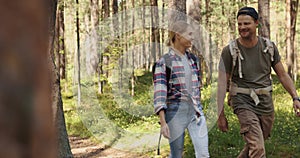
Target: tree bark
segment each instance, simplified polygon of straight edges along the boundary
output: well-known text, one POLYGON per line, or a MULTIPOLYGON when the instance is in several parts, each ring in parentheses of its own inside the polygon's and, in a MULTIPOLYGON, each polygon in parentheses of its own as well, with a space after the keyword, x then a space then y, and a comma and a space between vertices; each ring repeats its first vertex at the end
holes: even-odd
POLYGON ((288 71, 287 71, 290 77, 296 81, 297 72, 296 57, 295 49, 294 45, 295 41, 296 25, 297 13, 299 1, 297 0, 286 0, 286 30, 287 28, 286 35, 286 42, 287 48, 286 46, 287 60, 287 65, 288 71))
POLYGON ((293 58, 292 50, 291 39, 291 0, 286 0, 286 50, 287 62, 287 66, 288 70, 287 71, 290 77, 292 77, 293 58))
MULTIPOLYGON (((131 74, 131 96, 134 96, 135 88, 135 72, 134 74, 135 66, 135 57, 134 52, 136 51, 132 50, 131 51, 131 67, 132 65, 131 74)), ((134 12, 133 11, 132 18, 132 30, 131 28, 132 32, 131 32, 133 36, 135 32, 134 29, 135 22, 134 24, 135 18, 134 12)), ((132 7, 135 8, 135 1, 133 0, 131 0, 132 4, 132 7)), ((133 47, 136 43, 136 39, 134 36, 133 39, 134 37, 133 42, 133 47)))
POLYGON ((142 60, 141 58, 142 63, 145 63, 144 66, 146 70, 149 70, 150 66, 150 62, 149 53, 147 53, 145 43, 146 45, 146 30, 145 32, 146 28, 145 24, 146 20, 146 6, 145 8, 146 4, 146 1, 144 0, 142 0, 142 10, 143 8, 142 17, 143 29, 143 33, 142 37, 143 43, 142 48, 143 56, 141 56, 142 60))
POLYGON ((160 33, 158 28, 159 24, 159 18, 158 9, 158 5, 157 0, 150 0, 151 6, 151 25, 152 23, 151 32, 151 51, 153 62, 155 62, 160 55, 160 33))
POLYGON ((77 85, 78 83, 77 90, 77 104, 80 105, 81 101, 81 82, 80 61, 80 33, 79 16, 79 0, 76 0, 76 34, 77 40, 76 38, 77 44, 77 54, 76 58, 77 64, 77 85))
POLYGON ((56 17, 57 1, 55 0, 51 1, 51 0, 49 2, 50 5, 49 10, 49 19, 48 23, 49 35, 49 43, 48 50, 49 66, 51 71, 51 75, 52 99, 52 105, 54 120, 55 126, 57 131, 58 156, 59 158, 72 157, 73 157, 69 143, 68 136, 66 129, 65 120, 63 110, 63 104, 61 94, 59 75, 57 68, 54 63, 54 59, 53 55, 54 49, 54 44, 55 30, 54 32, 56 17))
MULTIPOLYGON (((193 43, 192 52, 199 57, 200 61, 200 74, 202 75, 204 68, 201 67, 205 64, 205 61, 203 55, 201 51, 201 47, 202 47, 204 42, 203 35, 204 32, 203 31, 200 24, 201 24, 201 18, 202 20, 201 13, 201 0, 189 0, 191 1, 187 1, 187 13, 191 18, 197 22, 196 24, 199 24, 199 26, 192 26, 197 29, 196 30, 194 33, 194 36, 198 38, 193 39, 196 41, 193 43)), ((201 76, 201 78, 203 77, 201 76)), ((202 84, 202 81, 201 82, 202 84)))
MULTIPOLYGON (((238 12, 234 9, 230 8, 229 13, 231 15, 228 19, 228 22, 230 34, 229 34, 231 39, 235 39, 236 37, 236 12, 238 12)), ((229 2, 230 6, 234 6, 234 4, 235 6, 234 1, 231 1, 229 2)))
POLYGON ((258 30, 258 34, 263 37, 270 38, 270 0, 259 0, 258 3, 258 11, 260 15, 259 18, 259 22, 261 26, 260 26, 258 30))
POLYGON ((297 21, 296 23, 298 10, 299 4, 299 0, 292 0, 291 3, 291 47, 292 51, 291 49, 293 56, 293 70, 291 74, 293 75, 291 76, 294 80, 296 83, 297 79, 297 52, 295 50, 295 39, 296 31, 296 27, 297 21))
POLYGON ((37 158, 42 156, 46 158, 56 157, 55 128, 54 128, 51 104, 49 97, 51 95, 49 83, 50 79, 47 62, 47 45, 48 47, 47 23, 48 12, 45 1, 33 0, 24 1, 19 0, 15 1, 0 1, 0 20, 2 21, 0 29, 0 52, 1 56, 0 61, 0 81, 1 85, 0 92, 0 148, 0 157, 11 158, 28 157, 37 158))
POLYGON ((169 0, 169 9, 174 10, 172 11, 176 11, 177 12, 172 12, 168 15, 170 16, 169 19, 171 25, 175 22, 180 20, 185 21, 187 20, 186 13, 186 0, 169 0))
MULTIPOLYGON (((108 48, 105 48, 103 53, 102 51, 101 53, 100 62, 101 60, 100 66, 101 64, 100 68, 101 72, 100 71, 100 76, 102 76, 106 78, 107 80, 108 76, 108 68, 109 60, 109 56, 107 52, 108 52, 108 48)), ((109 0, 103 0, 102 3, 102 7, 103 13, 102 17, 105 21, 109 16, 110 14, 109 5, 109 0)), ((101 84, 102 88, 100 92, 99 90, 99 93, 103 93, 103 87, 106 82, 103 80, 101 80, 101 84)))
POLYGON ((57 67, 59 68, 60 78, 61 79, 65 79, 66 77, 66 72, 65 68, 66 62, 66 54, 65 50, 64 33, 64 3, 63 1, 59 4, 58 8, 56 22, 56 33, 55 40, 56 45, 55 50, 56 54, 55 56, 56 62, 55 62, 57 67))

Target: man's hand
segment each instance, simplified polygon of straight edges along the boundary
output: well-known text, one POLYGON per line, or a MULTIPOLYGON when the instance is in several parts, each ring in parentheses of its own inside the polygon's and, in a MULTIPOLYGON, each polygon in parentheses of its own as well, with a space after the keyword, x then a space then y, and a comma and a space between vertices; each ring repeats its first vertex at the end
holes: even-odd
POLYGON ((300 101, 299 100, 295 100, 293 103, 294 109, 296 116, 300 117, 300 101))
POLYGON ((218 122, 218 128, 223 132, 227 132, 228 130, 228 122, 226 116, 223 114, 222 113, 219 117, 218 122))
POLYGON ((161 126, 161 132, 164 137, 168 139, 170 139, 170 133, 168 125, 166 123, 162 123, 161 126))

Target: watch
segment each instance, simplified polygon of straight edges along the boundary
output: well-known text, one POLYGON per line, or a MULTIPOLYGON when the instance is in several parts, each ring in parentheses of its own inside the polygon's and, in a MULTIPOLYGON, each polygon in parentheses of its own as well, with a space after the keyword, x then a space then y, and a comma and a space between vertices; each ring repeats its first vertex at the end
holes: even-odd
POLYGON ((298 100, 300 103, 300 97, 293 97, 293 101, 298 100))

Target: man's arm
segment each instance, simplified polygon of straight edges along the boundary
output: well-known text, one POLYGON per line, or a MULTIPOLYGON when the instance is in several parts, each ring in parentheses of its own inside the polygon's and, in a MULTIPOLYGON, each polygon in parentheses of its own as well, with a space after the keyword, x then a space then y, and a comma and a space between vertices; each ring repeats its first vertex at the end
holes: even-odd
MULTIPOLYGON (((279 79, 279 80, 283 86, 291 96, 293 98, 298 97, 298 95, 295 87, 292 80, 289 75, 285 72, 284 68, 281 62, 278 62, 274 67, 274 71, 275 71, 279 79)), ((300 104, 299 100, 295 100, 294 102, 293 100, 294 109, 296 113, 297 116, 300 117, 300 104)))
POLYGON ((219 70, 218 75, 219 75, 218 80, 217 101, 218 109, 218 127, 221 131, 226 132, 228 131, 228 124, 224 111, 224 100, 226 95, 227 83, 227 82, 229 78, 229 74, 221 70, 219 70))

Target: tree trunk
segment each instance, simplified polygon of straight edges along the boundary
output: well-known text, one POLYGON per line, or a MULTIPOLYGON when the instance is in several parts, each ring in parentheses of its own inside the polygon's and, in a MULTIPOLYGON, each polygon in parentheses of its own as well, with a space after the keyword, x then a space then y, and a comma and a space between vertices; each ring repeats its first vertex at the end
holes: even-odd
POLYGON ((49 65, 51 72, 52 82, 51 80, 52 86, 52 104, 55 127, 57 128, 57 133, 58 139, 57 137, 58 149, 58 156, 59 158, 72 157, 71 149, 69 144, 68 135, 66 129, 65 120, 63 110, 63 104, 61 94, 59 75, 57 68, 55 67, 53 54, 54 50, 53 48, 55 33, 54 31, 55 25, 57 2, 56 0, 52 1, 50 0, 49 3, 50 4, 49 11, 49 21, 48 25, 49 31, 49 48, 48 52, 49 52, 48 56, 49 60, 49 65))
MULTIPOLYGON (((205 56, 207 60, 206 61, 206 65, 207 67, 206 72, 207 72, 205 77, 206 77, 205 83, 203 84, 209 84, 211 82, 212 68, 212 59, 211 42, 211 35, 208 33, 208 34, 204 36, 205 43, 204 41, 205 47, 205 56)), ((205 23, 208 30, 206 31, 211 32, 211 22, 208 20, 211 19, 211 13, 210 0, 205 0, 206 16, 205 23)))
MULTIPOLYGON (((135 50, 131 50, 131 67, 132 65, 131 74, 131 96, 134 96, 135 88, 135 75, 134 71, 135 69, 135 58, 134 53, 135 55, 135 50)), ((133 36, 135 32, 134 31, 134 24, 135 26, 134 20, 135 22, 135 16, 133 11, 132 17, 133 15, 132 20, 132 30, 131 28, 132 32, 131 32, 133 36)), ((133 47, 136 43, 136 39, 134 36, 133 39, 134 37, 133 42, 133 47)), ((130 1, 132 2, 132 7, 135 8, 134 1, 135 0, 130 1)))
MULTIPOLYGON (((101 71, 102 69, 101 76, 102 76, 106 79, 108 78, 108 70, 109 60, 109 56, 107 52, 109 51, 108 48, 105 48, 101 55, 101 68, 102 66, 101 71)), ((102 7, 103 13, 102 18, 105 20, 107 20, 110 14, 109 5, 109 0, 103 0, 102 3, 102 7)), ((102 87, 103 87, 106 82, 105 81, 105 80, 102 80, 101 83, 102 87)), ((103 93, 103 88, 102 88, 102 92, 100 93, 103 93)))
POLYGON ((260 15, 259 20, 260 25, 261 23, 261 27, 259 27, 258 32, 259 35, 263 37, 270 38, 270 0, 259 0, 258 3, 258 11, 260 15))
POLYGON ((145 24, 146 18, 146 6, 145 8, 146 4, 146 1, 144 0, 142 0, 142 7, 143 11, 142 15, 143 13, 142 17, 143 29, 142 41, 143 39, 142 52, 143 52, 142 61, 141 59, 142 63, 146 63, 145 64, 144 66, 146 70, 149 70, 150 65, 150 61, 148 57, 149 55, 149 53, 147 53, 145 43, 146 45, 146 28, 145 24))
POLYGON ((291 78, 294 79, 297 72, 295 68, 295 59, 294 44, 295 38, 296 20, 298 4, 298 0, 294 1, 295 0, 286 0, 286 30, 287 28, 286 35, 286 43, 287 65, 288 73, 291 78))
POLYGON ((206 12, 205 21, 206 28, 209 28, 206 30, 210 32, 210 24, 209 20, 211 16, 211 15, 210 11, 211 13, 210 5, 210 0, 205 0, 205 8, 206 12))
POLYGON ((201 7, 201 0, 189 0, 191 1, 187 1, 186 8, 187 6, 187 14, 200 24, 201 22, 201 10, 200 5, 201 7))
MULTIPOLYGON (((236 37, 236 9, 231 8, 230 7, 229 12, 230 15, 228 19, 229 30, 230 34, 229 32, 230 39, 235 39, 236 37)), ((236 4, 234 4, 235 2, 233 1, 231 1, 229 2, 230 6, 234 6, 236 4)))
POLYGON ((287 66, 288 70, 287 71, 290 77, 292 77, 293 58, 293 55, 291 49, 292 51, 291 44, 291 0, 286 0, 286 50, 287 62, 287 66))
POLYGON ((81 77, 80 72, 81 74, 80 69, 80 33, 79 16, 79 2, 80 1, 76 0, 76 28, 77 44, 77 85, 78 83, 77 90, 77 99, 78 105, 80 105, 81 99, 81 77))
POLYGON ((57 147, 55 139, 56 138, 50 99, 50 79, 47 62, 47 48, 48 44, 47 25, 47 18, 49 13, 47 9, 54 9, 45 7, 49 5, 45 1, 33 0, 24 1, 19 0, 15 1, 0 1, 0 20, 2 21, 0 31, 0 38, 1 42, 0 51, 1 56, 0 61, 0 78, 1 82, 0 97, 0 147, 0 157, 7 158, 29 157, 33 158, 37 158, 42 156, 46 158, 52 158, 57 156, 56 151, 57 147))
MULTIPOLYGON (((202 29, 200 24, 201 22, 200 20, 202 19, 201 14, 201 10, 200 8, 201 4, 201 0, 189 0, 191 1, 187 1, 187 12, 190 17, 198 23, 195 23, 200 25, 198 26, 194 26, 195 29, 196 27, 196 32, 194 32, 194 37, 198 37, 194 39, 196 41, 193 43, 192 52, 195 54, 200 58, 200 71, 199 69, 201 76, 203 73, 203 71, 201 71, 205 69, 201 67, 203 66, 202 62, 205 63, 203 55, 201 51, 201 45, 202 47, 201 41, 203 44, 203 33, 204 33, 202 29), (201 31, 203 32, 200 32, 201 31)), ((200 81, 201 83, 203 82, 201 81, 200 81)))
POLYGON ((60 79, 66 79, 66 55, 64 37, 64 2, 62 1, 58 8, 57 17, 57 30, 58 28, 57 32, 58 34, 56 36, 58 40, 58 44, 57 51, 59 60, 57 66, 59 66, 60 79))
POLYGON ((169 14, 169 18, 170 24, 171 24, 175 22, 180 20, 185 21, 187 20, 186 13, 186 0, 169 0, 169 9, 173 10, 174 11, 176 12, 172 12, 169 14))
POLYGON ((91 39, 91 51, 86 55, 89 56, 88 61, 87 61, 89 65, 90 69, 90 74, 94 74, 97 72, 97 68, 99 63, 98 46, 99 38, 98 34, 99 20, 99 15, 98 0, 90 0, 90 12, 91 26, 91 30, 89 30, 91 39))
MULTIPOLYGON (((163 28, 159 31, 161 31, 161 42, 162 40, 161 45, 161 52, 163 55, 164 51, 163 53, 164 47, 165 46, 163 42, 164 40, 165 42, 164 38, 165 34, 165 30, 163 28)), ((161 23, 163 23, 165 19, 165 0, 162 0, 162 11, 161 16, 162 14, 161 23)))
POLYGON ((158 19, 159 19, 158 11, 158 7, 157 0, 150 0, 151 6, 151 25, 152 23, 151 32, 151 51, 153 62, 155 62, 160 55, 160 37, 159 28, 158 30, 159 23, 158 19))
POLYGON ((293 68, 292 72, 290 72, 291 76, 294 80, 296 83, 297 79, 297 54, 295 50, 295 43, 296 27, 297 14, 298 12, 299 0, 292 0, 291 3, 291 34, 291 49, 293 64, 292 62, 293 68))
MULTIPOLYGON (((60 24, 59 20, 60 16, 59 13, 60 15, 60 9, 58 9, 56 13, 55 31, 54 48, 54 59, 55 63, 54 61, 56 67, 59 67, 60 65, 60 24)), ((58 5, 58 8, 60 8, 60 5, 58 5)), ((60 75, 59 76, 60 78, 60 75)))

